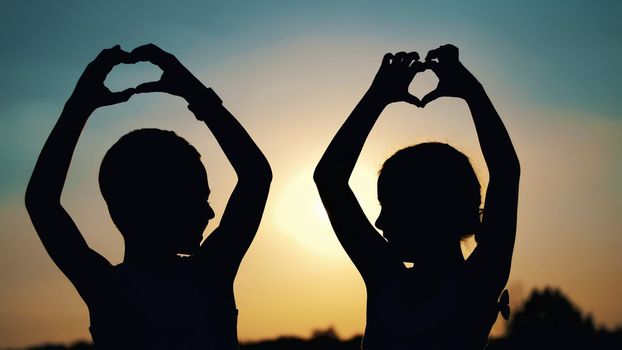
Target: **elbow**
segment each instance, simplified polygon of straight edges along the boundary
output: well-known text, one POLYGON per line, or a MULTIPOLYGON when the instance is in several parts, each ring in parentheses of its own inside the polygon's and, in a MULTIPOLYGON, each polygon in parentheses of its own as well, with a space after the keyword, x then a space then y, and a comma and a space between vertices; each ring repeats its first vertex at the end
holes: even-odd
POLYGON ((506 164, 501 168, 501 172, 505 178, 516 180, 519 180, 521 171, 520 163, 519 163, 518 159, 516 159, 506 164))
POLYGON ((349 176, 340 176, 330 169, 318 165, 315 170, 313 175, 313 179, 315 183, 317 188, 321 191, 324 189, 329 189, 337 187, 348 186, 349 176))
POLYGON ((27 190, 25 196, 24 200, 25 202, 25 206, 28 212, 30 213, 33 209, 35 205, 36 202, 30 190, 27 190))
POLYGON ((250 182, 266 186, 270 186, 272 182, 273 178, 273 173, 270 165, 268 161, 264 157, 264 160, 256 165, 244 172, 245 176, 239 176, 239 181, 250 182))
POLYGON ((511 158, 510 166, 509 167, 512 174, 518 179, 520 176, 521 171, 521 167, 520 162, 518 156, 514 150, 512 157, 511 158))
POLYGON ((25 206, 28 212, 31 213, 36 212, 37 208, 40 207, 40 203, 42 202, 41 197, 38 193, 33 187, 32 183, 29 183, 28 187, 27 187, 24 199, 25 201, 25 206))
POLYGON ((260 165, 259 166, 259 172, 260 176, 264 183, 270 185, 273 179, 273 173, 269 162, 265 156, 264 156, 260 165))
POLYGON ((237 179, 237 183, 256 184, 254 185, 265 184, 270 185, 273 179, 273 175, 271 167, 266 157, 262 153, 258 151, 259 152, 249 159, 243 159, 243 161, 237 161, 232 163, 237 179))
POLYGON ((495 178, 500 179, 510 180, 515 182, 520 179, 521 169, 520 163, 517 157, 515 155, 509 160, 505 160, 504 162, 490 168, 492 169, 490 176, 495 178))
POLYGON ((521 167, 520 162, 517 156, 515 155, 511 165, 510 165, 508 170, 512 176, 518 180, 520 177, 521 171, 521 167))
POLYGON ((313 179, 316 185, 318 185, 323 181, 324 175, 321 170, 319 166, 315 168, 313 175, 313 179))
POLYGON ((273 177, 273 173, 271 167, 267 161, 264 169, 262 173, 262 177, 265 183, 269 185, 272 183, 273 177))
POLYGON ((318 188, 320 188, 325 186, 329 184, 330 176, 328 172, 320 165, 318 165, 315 169, 313 174, 313 178, 314 182, 318 188))
POLYGON ((31 183, 29 183, 25 195, 24 199, 25 203, 25 207, 30 215, 35 215, 39 213, 47 211, 51 207, 61 206, 60 201, 60 195, 57 196, 38 188, 31 183))
POLYGON ((35 192, 29 189, 26 193, 25 198, 25 206, 28 213, 32 216, 44 211, 45 201, 35 192))

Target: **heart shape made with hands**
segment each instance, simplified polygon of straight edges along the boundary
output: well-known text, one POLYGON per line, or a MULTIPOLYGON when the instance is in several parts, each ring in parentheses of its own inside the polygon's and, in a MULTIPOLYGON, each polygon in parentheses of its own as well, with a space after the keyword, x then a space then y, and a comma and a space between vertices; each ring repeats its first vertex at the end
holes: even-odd
POLYGON ((74 91, 75 100, 81 100, 86 108, 94 109, 128 101, 135 93, 162 92, 181 97, 191 104, 193 101, 203 103, 206 98, 217 103, 222 102, 212 90, 206 87, 173 55, 152 44, 147 44, 136 48, 130 52, 122 50, 119 45, 101 51, 99 55, 89 64, 80 78, 74 91), (104 83, 113 68, 121 64, 134 64, 138 62, 148 62, 160 68, 162 72, 159 80, 141 83, 135 87, 113 92, 104 83))
MULTIPOLYGON (((138 61, 130 63, 122 63, 114 67, 112 71, 107 76, 104 82, 105 86, 109 88, 112 92, 120 92, 130 87, 135 89, 146 82, 153 83, 159 81, 163 73, 162 69, 150 62, 144 61, 138 61)), ((431 69, 427 69, 417 74, 409 86, 409 92, 414 96, 420 99, 435 89, 439 81, 438 77, 434 73, 431 69)))
MULTIPOLYGON (((438 76, 430 69, 426 69, 425 71, 418 73, 410 84, 408 90, 410 94, 414 96, 420 100, 436 89, 437 85, 438 87, 439 80, 438 76)), ((425 106, 421 104, 416 107, 422 108, 425 106)))
POLYGON ((104 81, 104 85, 113 92, 120 92, 130 87, 134 89, 145 82, 158 81, 163 73, 159 67, 149 62, 137 62, 135 63, 122 63, 114 67, 112 71, 109 73, 104 81))
MULTIPOLYGON (((385 88, 393 91, 398 100, 402 100, 413 104, 419 107, 423 107, 433 100, 444 96, 463 97, 468 89, 478 82, 458 60, 458 49, 452 45, 444 45, 427 53, 424 62, 419 61, 419 55, 415 52, 407 53, 401 52, 394 55, 386 54, 376 78, 381 77, 381 89, 385 88), (437 86, 433 89, 424 89, 413 94, 409 91, 416 75, 424 75, 424 81, 431 83, 436 75, 437 86), (426 73, 430 69, 434 74, 426 73), (424 97, 418 99, 417 95, 424 97)), ((140 62, 148 62, 160 68, 162 72, 160 79, 139 84, 134 88, 112 93, 120 98, 128 98, 135 93, 156 92, 163 92, 184 97, 191 96, 198 86, 203 87, 202 83, 195 77, 171 54, 152 44, 147 44, 136 48, 129 52, 123 51, 118 45, 101 53, 98 57, 107 60, 107 72, 103 74, 105 79, 115 65, 122 64, 132 64, 140 62)), ((425 86, 419 81, 416 86, 425 86)))
MULTIPOLYGON (((146 83, 151 84, 160 83, 164 74, 164 69, 165 61, 172 61, 173 55, 161 49, 153 44, 147 44, 135 48, 129 52, 122 50, 119 45, 105 51, 113 51, 117 56, 112 68, 107 73, 104 81, 106 86, 112 85, 118 82, 114 80, 122 80, 116 77, 119 73, 123 73, 123 80, 134 77, 141 76, 143 82, 139 82, 130 89, 137 90, 133 93, 143 92, 139 88, 146 83), (124 66, 136 65, 137 63, 141 68, 138 73, 134 67, 131 71, 123 72, 124 68, 120 68, 124 66), (150 80, 143 78, 158 74, 158 78, 150 80), (157 68, 158 72, 154 73, 157 68)), ((120 92, 127 89, 120 87, 119 91, 111 89, 112 92, 120 92)))
MULTIPOLYGON (((429 51, 424 60, 420 61, 420 55, 416 52, 399 52, 395 54, 388 53, 384 57, 380 68, 372 85, 391 101, 403 101, 423 108, 429 103, 441 97, 452 97, 467 98, 481 90, 481 85, 477 80, 459 60, 459 49, 449 43, 429 51), (432 79, 432 75, 425 74, 429 69, 437 79, 437 84, 435 88, 430 90, 423 90, 423 94, 418 90, 414 95, 410 91, 410 87, 417 75, 427 75, 427 80, 432 79)), ((420 82, 415 85, 420 87, 420 82)))

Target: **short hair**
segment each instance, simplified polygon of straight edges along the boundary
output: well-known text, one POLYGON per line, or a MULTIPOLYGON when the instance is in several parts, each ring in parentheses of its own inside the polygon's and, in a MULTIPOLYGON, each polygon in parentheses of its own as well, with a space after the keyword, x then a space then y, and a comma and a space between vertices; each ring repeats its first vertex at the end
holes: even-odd
MULTIPOLYGON (((106 153, 101 164, 99 174, 99 183, 101 192, 108 205, 112 215, 113 211, 118 212, 119 208, 123 211, 138 203, 149 203, 156 200, 164 193, 170 193, 175 190, 176 185, 187 184, 188 180, 205 171, 198 151, 183 138, 172 131, 150 128, 145 128, 133 131, 121 137, 106 153)), ((113 221, 117 222, 113 214, 113 221)))

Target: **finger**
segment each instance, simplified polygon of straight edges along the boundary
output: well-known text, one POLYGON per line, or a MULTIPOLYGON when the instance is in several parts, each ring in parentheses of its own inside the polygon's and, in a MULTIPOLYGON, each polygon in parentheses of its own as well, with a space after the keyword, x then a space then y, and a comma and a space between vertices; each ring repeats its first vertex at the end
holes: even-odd
POLYGON ((427 68, 428 70, 428 64, 427 62, 413 61, 413 63, 409 67, 412 72, 416 74, 417 73, 425 71, 427 68))
POLYGON ((167 92, 164 86, 161 81, 152 81, 154 82, 149 82, 143 83, 137 86, 135 90, 136 90, 136 93, 140 93, 161 92, 167 92))
POLYGON ((420 58, 418 53, 413 51, 414 52, 410 52, 406 55, 405 62, 408 66, 410 66, 414 64, 415 61, 416 63, 419 59, 420 58))
POLYGON ((432 61, 433 60, 437 60, 437 62, 440 58, 439 54, 442 49, 440 47, 436 48, 436 49, 428 51, 427 55, 425 55, 425 61, 428 62, 432 61))
POLYGON ((412 60, 415 61, 419 60, 420 58, 419 54, 415 51, 414 51, 407 53, 407 57, 412 60))
POLYGON ((114 47, 107 49, 102 50, 96 59, 97 60, 102 61, 108 63, 112 63, 116 64, 121 63, 135 63, 137 60, 128 52, 121 49, 120 45, 115 45, 114 47))
POLYGON ((427 105, 429 103, 433 101, 438 98, 443 96, 442 92, 437 88, 429 93, 421 99, 421 106, 423 107, 427 105))
POLYGON ((128 101, 131 97, 136 91, 134 88, 128 88, 128 89, 118 92, 112 92, 109 97, 108 102, 109 105, 114 104, 120 103, 128 101))
POLYGON ((164 70, 170 59, 173 55, 163 50, 154 44, 150 43, 145 45, 140 46, 134 49, 131 53, 137 60, 142 61, 147 61, 152 63, 164 70))
POLYGON ((120 45, 115 45, 114 47, 107 49, 102 50, 98 55, 94 61, 89 65, 94 74, 100 79, 104 79, 116 65, 123 63, 134 63, 138 61, 129 53, 121 49, 120 45))
POLYGON ((118 54, 117 58, 120 63, 130 64, 134 64, 140 61, 133 55, 129 52, 128 52, 121 50, 118 54))
POLYGON ((404 99, 405 102, 409 103, 418 107, 423 107, 421 100, 415 96, 411 94, 407 94, 404 99))
POLYGON ((115 51, 120 49, 120 45, 116 45, 110 48, 104 49, 97 55, 96 60, 101 59, 103 60, 104 59, 108 56, 109 56, 111 52, 115 51))
POLYGON ((438 56, 439 60, 452 61, 457 61, 459 58, 459 51, 457 47, 451 44, 445 44, 438 48, 438 56))
POLYGON ((432 70, 434 73, 438 75, 439 65, 439 63, 435 61, 427 61, 423 63, 422 62, 422 66, 423 70, 428 69, 432 70))
POLYGON ((382 61, 381 66, 385 66, 391 63, 391 61, 394 57, 394 55, 390 53, 386 53, 383 57, 382 61))
POLYGON ((396 53, 394 58, 393 63, 402 63, 402 62, 406 57, 406 52, 402 52, 404 51, 396 53))

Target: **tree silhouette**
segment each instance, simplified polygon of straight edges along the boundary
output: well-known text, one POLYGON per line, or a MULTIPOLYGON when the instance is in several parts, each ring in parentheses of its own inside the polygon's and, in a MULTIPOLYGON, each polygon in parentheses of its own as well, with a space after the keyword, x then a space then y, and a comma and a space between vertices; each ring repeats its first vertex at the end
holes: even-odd
MULTIPOLYGON (((566 350, 570 349, 597 350, 622 349, 622 327, 612 331, 602 328, 596 329, 591 315, 586 315, 558 289, 548 287, 541 290, 533 290, 522 306, 515 312, 509 324, 506 337, 491 341, 486 350, 526 350, 554 349, 566 350)), ((360 350, 361 336, 356 336, 345 340, 341 339, 333 328, 324 329, 313 330, 311 338, 303 338, 295 336, 285 336, 274 339, 243 343, 240 344, 240 350, 360 350)), ((93 350, 91 343, 79 342, 69 346, 51 344, 31 347, 27 350, 93 350)))
POLYGON ((523 305, 515 314, 509 324, 506 338, 496 342, 488 349, 609 349, 620 349, 622 344, 622 330, 611 332, 604 329, 596 331, 591 315, 584 315, 580 309, 575 305, 558 289, 548 287, 541 290, 533 290, 523 305))

